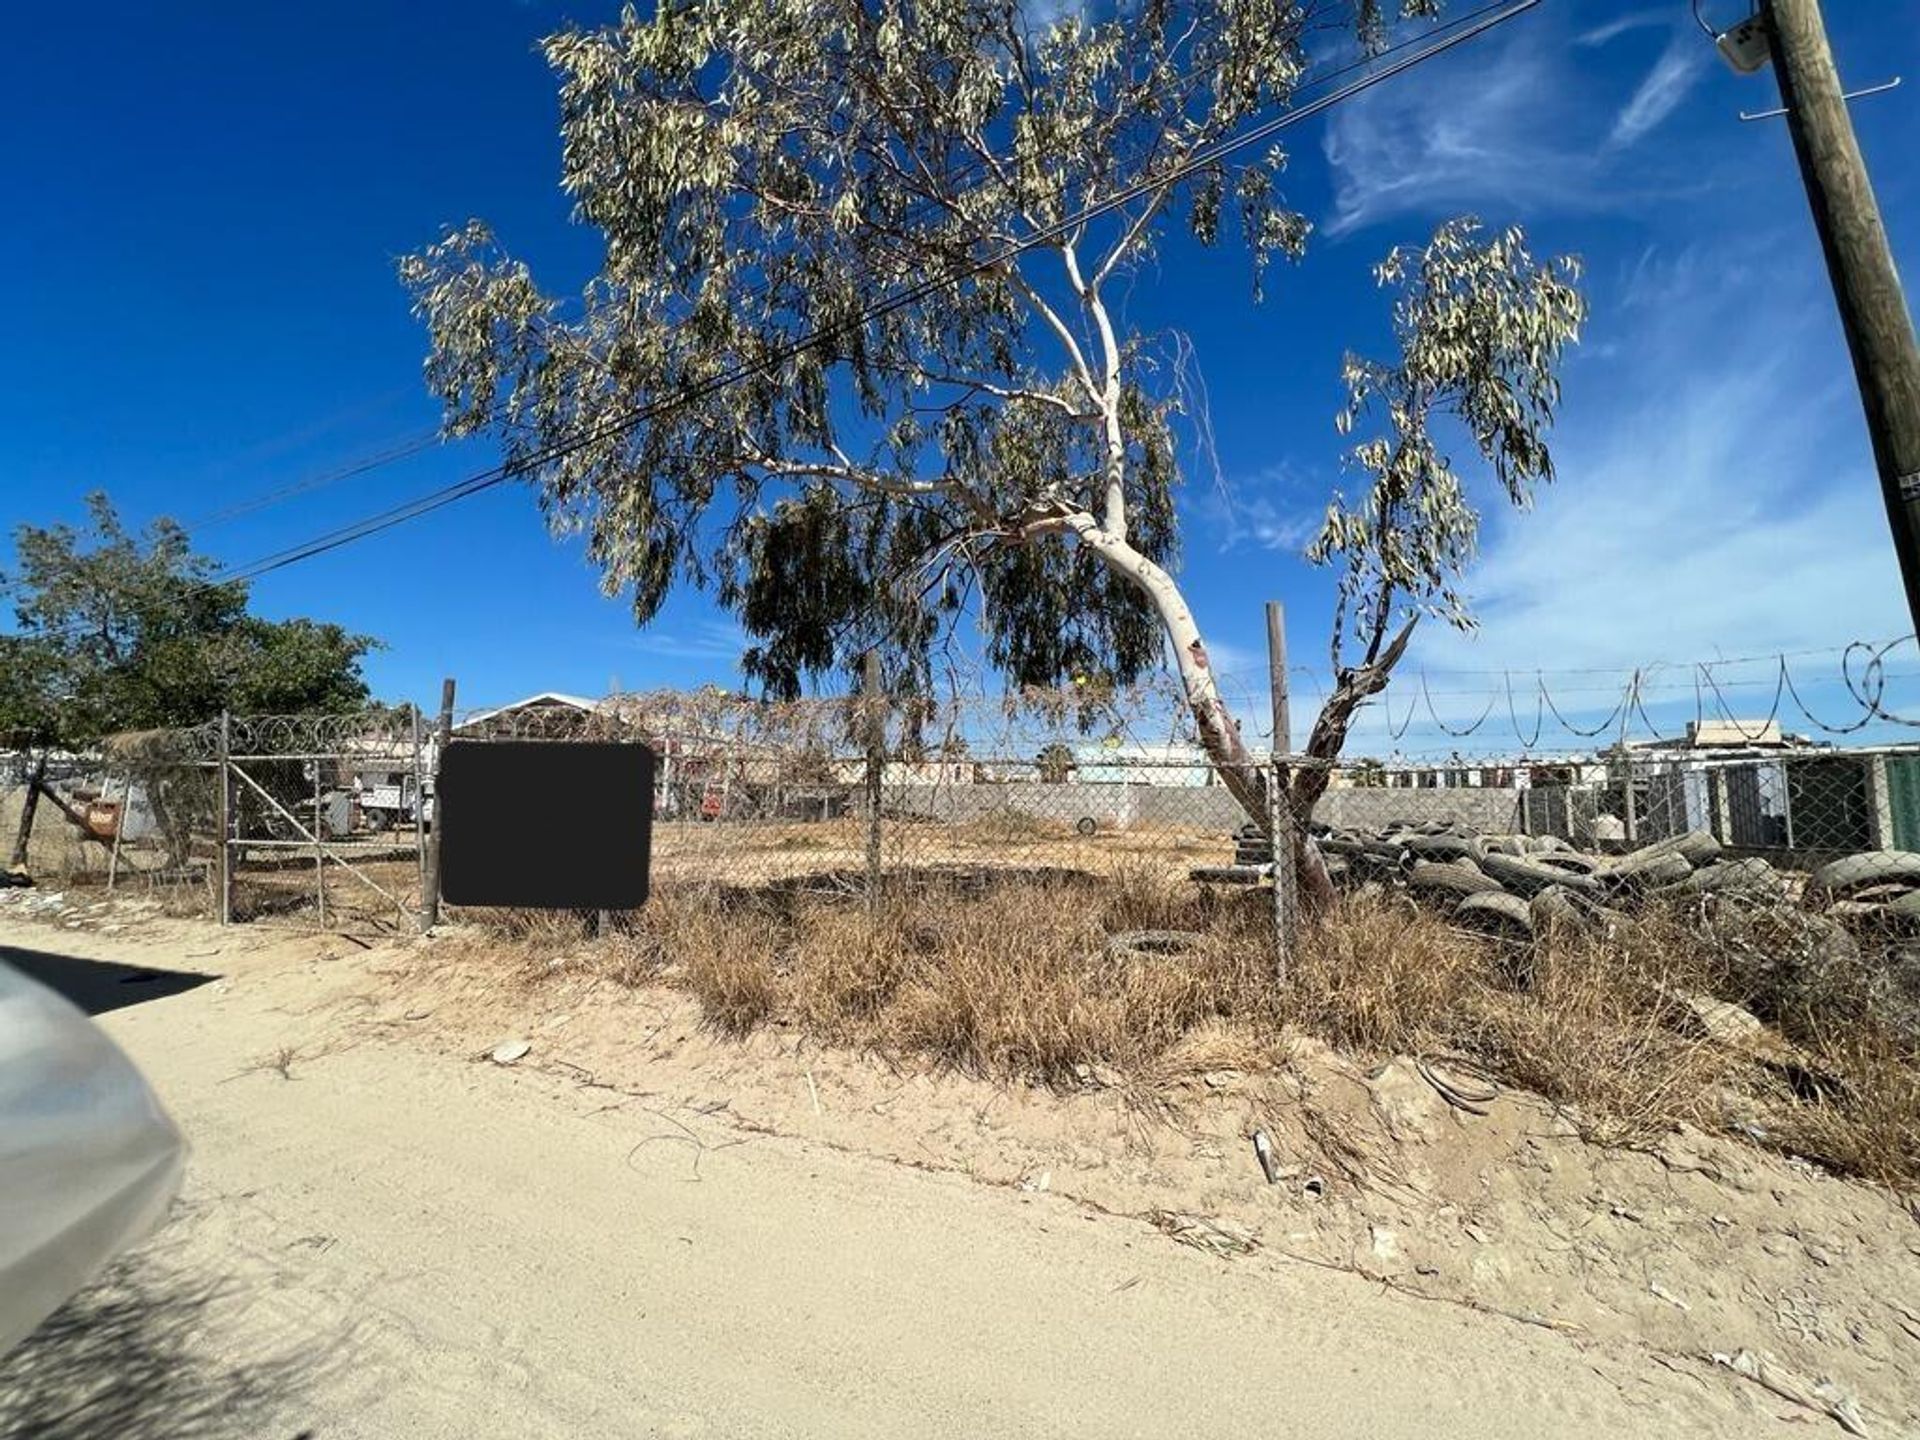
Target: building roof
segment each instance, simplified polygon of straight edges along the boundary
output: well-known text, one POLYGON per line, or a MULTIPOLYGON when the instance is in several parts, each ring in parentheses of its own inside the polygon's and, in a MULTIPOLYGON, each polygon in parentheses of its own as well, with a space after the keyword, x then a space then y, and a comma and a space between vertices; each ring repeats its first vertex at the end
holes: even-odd
POLYGON ((531 709, 571 709, 583 712, 591 712, 598 708, 601 702, 590 698, 556 692, 541 692, 517 701, 467 716, 454 728, 462 729, 494 719, 500 716, 531 709))

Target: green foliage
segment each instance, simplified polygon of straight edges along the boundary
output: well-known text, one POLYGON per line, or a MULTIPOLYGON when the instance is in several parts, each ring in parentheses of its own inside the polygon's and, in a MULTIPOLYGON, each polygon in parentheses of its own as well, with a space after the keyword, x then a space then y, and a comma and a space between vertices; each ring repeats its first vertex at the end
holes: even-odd
POLYGON ((1456 583, 1475 551, 1480 518, 1436 428, 1444 423, 1463 433, 1495 475, 1507 502, 1525 509, 1536 484, 1551 481, 1553 468, 1545 437, 1559 400, 1558 363, 1565 347, 1576 342, 1585 313, 1575 260, 1535 262, 1518 227, 1487 237, 1475 220, 1461 219, 1442 224, 1424 248, 1394 250, 1375 272, 1381 285, 1397 290, 1392 322, 1400 356, 1392 366, 1349 354, 1345 367, 1349 406, 1338 418, 1343 434, 1369 416, 1383 421, 1382 433, 1354 445, 1347 458, 1371 479, 1366 493, 1353 505, 1337 493, 1308 556, 1313 562, 1343 564, 1334 640, 1336 664, 1344 638, 1363 645, 1370 663, 1401 607, 1437 615, 1461 629, 1471 628, 1471 615, 1456 583))
MULTIPOLYGON (((605 252, 574 319, 475 221, 400 264, 432 343, 426 374, 454 434, 488 430, 535 480, 554 525, 584 532, 589 555, 644 624, 679 580, 712 585, 754 640, 745 668, 776 697, 880 647, 894 694, 928 687, 936 648, 971 614, 995 663, 1020 685, 1129 682, 1164 655, 1162 622, 1140 578, 1174 561, 1179 385, 1155 338, 1123 332, 1107 309, 1104 287, 1151 259, 1160 229, 1185 205, 1185 224, 1211 245, 1231 208, 1258 277, 1271 254, 1297 255, 1309 228, 1281 199, 1282 150, 1221 164, 879 320, 857 319, 879 297, 994 256, 1285 104, 1304 70, 1307 37, 1343 24, 1375 43, 1385 23, 1377 0, 1140 0, 1098 19, 1076 13, 1042 26, 1022 0, 706 0, 549 37, 544 50, 561 86, 562 185, 605 252), (696 396, 637 427, 627 422, 643 406, 696 396), (830 341, 786 355, 795 339, 828 326, 830 341), (1096 555, 1082 519, 1110 545, 1096 555)), ((1402 13, 1430 13, 1433 0, 1402 0, 1402 13)))
POLYGON ((1384 788, 1387 783, 1387 774, 1384 764, 1376 758, 1366 757, 1355 761, 1347 770, 1348 779, 1353 786, 1360 788, 1384 788))
POLYGON ((356 709, 368 698, 360 663, 375 641, 308 618, 274 623, 248 614, 244 583, 212 583, 213 563, 192 551, 186 531, 170 520, 157 520, 139 537, 125 531, 106 495, 88 496, 89 524, 84 532, 65 525, 41 528, 23 524, 16 532, 17 570, 4 578, 17 586, 16 632, 0 637, 0 734, 56 744, 81 745, 113 732, 196 724, 226 709, 253 714, 356 709))
POLYGON ((1036 762, 1040 778, 1044 783, 1057 784, 1066 783, 1076 764, 1073 752, 1065 743, 1056 741, 1051 743, 1042 750, 1036 762))

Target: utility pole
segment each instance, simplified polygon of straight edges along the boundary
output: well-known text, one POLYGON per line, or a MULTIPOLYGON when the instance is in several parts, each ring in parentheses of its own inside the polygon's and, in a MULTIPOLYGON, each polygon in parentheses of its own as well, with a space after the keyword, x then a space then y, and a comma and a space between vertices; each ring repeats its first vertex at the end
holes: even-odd
POLYGON ((1763 12, 1783 106, 1828 267, 1861 395, 1910 615, 1920 634, 1920 349, 1864 162, 1850 120, 1818 0, 1763 0, 1763 12))

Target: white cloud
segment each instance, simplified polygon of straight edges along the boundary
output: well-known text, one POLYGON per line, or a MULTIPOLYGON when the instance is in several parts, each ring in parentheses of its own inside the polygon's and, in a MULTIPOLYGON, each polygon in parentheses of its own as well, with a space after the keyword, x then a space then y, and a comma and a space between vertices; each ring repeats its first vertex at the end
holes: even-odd
POLYGON ((1559 477, 1531 513, 1491 516, 1481 558, 1467 578, 1482 630, 1472 638, 1436 629, 1421 637, 1416 659, 1428 666, 1493 671, 1617 667, 1830 646, 1858 638, 1887 638, 1909 628, 1854 388, 1821 298, 1786 287, 1755 312, 1737 267, 1718 273, 1684 253, 1672 260, 1643 257, 1621 288, 1661 294, 1661 303, 1615 308, 1611 322, 1623 360, 1569 374, 1567 407, 1553 441, 1559 477))
POLYGON ((1323 521, 1326 485, 1313 483, 1290 462, 1282 461, 1239 478, 1222 478, 1196 508, 1197 516, 1213 528, 1222 554, 1245 547, 1298 554, 1317 534, 1323 521))
POLYGON ((1575 38, 1575 45, 1588 48, 1602 46, 1624 34, 1647 28, 1664 28, 1672 23, 1670 13, 1652 9, 1626 14, 1582 32, 1575 38))
POLYGON ((1689 31, 1679 31, 1675 35, 1617 117, 1609 137, 1609 145, 1619 149, 1640 141, 1675 110, 1705 70, 1705 63, 1711 53, 1699 36, 1689 31))
POLYGON ((659 658, 737 662, 750 641, 743 629, 729 622, 705 620, 682 629, 668 630, 646 629, 634 638, 633 645, 643 652, 659 658))
POLYGON ((1578 60, 1577 41, 1598 35, 1602 40, 1641 26, 1641 17, 1574 38, 1563 24, 1544 16, 1529 19, 1373 90, 1336 109, 1325 132, 1324 149, 1334 186, 1334 207, 1323 228, 1335 236, 1404 214, 1425 215, 1481 207, 1520 217, 1545 211, 1584 213, 1621 211, 1698 184, 1676 156, 1637 157, 1630 171, 1621 168, 1620 153, 1664 119, 1684 100, 1708 53, 1701 36, 1681 32, 1632 94, 1622 98, 1610 68, 1578 60))

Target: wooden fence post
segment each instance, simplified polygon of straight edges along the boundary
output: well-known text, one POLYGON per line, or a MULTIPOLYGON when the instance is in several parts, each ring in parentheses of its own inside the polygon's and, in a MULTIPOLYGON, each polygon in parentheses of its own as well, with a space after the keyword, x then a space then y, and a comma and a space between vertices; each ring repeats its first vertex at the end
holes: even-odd
POLYGON ((886 744, 886 715, 883 702, 880 658, 876 650, 864 656, 862 703, 866 750, 866 770, 865 779, 868 827, 866 842, 866 890, 869 907, 878 906, 882 881, 881 813, 886 744))
POLYGON ((1272 711, 1272 736, 1269 772, 1267 779, 1272 867, 1271 878, 1277 981, 1283 985, 1287 979, 1297 910, 1295 890, 1294 821, 1288 789, 1289 771, 1285 759, 1291 749, 1288 669, 1284 622, 1284 606, 1271 600, 1266 606, 1272 711))
POLYGON ((31 834, 35 821, 41 789, 45 782, 49 747, 43 747, 34 760, 28 772, 20 819, 10 863, 15 869, 24 869, 28 864, 31 834))
MULTIPOLYGON (((434 823, 427 833, 426 876, 420 920, 422 932, 430 930, 438 923, 440 896, 442 827, 438 788, 438 775, 450 742, 456 687, 455 679, 443 679, 441 703, 436 729, 436 747, 434 757, 435 789, 434 800, 435 810, 434 823)), ((424 814, 425 795, 416 795, 416 808, 424 814)))

